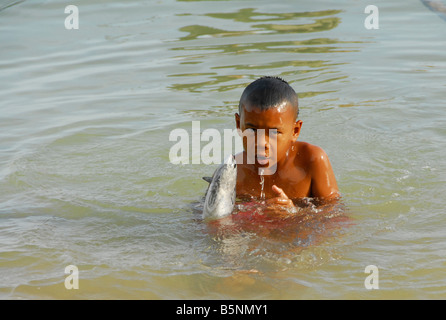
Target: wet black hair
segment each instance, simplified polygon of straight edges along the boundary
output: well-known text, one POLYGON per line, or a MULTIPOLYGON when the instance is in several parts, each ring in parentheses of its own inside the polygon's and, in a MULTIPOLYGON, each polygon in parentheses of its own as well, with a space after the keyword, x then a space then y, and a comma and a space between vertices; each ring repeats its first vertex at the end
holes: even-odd
POLYGON ((242 111, 242 106, 248 102, 261 110, 266 110, 277 107, 284 102, 287 102, 295 111, 295 120, 296 120, 299 112, 298 101, 298 96, 294 90, 287 81, 279 77, 269 76, 265 76, 256 80, 247 86, 243 92, 239 104, 239 115, 242 111))

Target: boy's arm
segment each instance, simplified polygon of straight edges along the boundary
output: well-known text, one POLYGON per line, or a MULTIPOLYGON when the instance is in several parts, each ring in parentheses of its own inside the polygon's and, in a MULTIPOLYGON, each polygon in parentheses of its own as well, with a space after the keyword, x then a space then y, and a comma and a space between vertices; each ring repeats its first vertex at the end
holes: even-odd
POLYGON ((312 180, 311 181, 311 191, 312 197, 317 197, 327 199, 331 199, 336 198, 340 196, 335 176, 331 165, 328 157, 324 150, 317 146, 313 146, 312 150, 311 171, 312 180))

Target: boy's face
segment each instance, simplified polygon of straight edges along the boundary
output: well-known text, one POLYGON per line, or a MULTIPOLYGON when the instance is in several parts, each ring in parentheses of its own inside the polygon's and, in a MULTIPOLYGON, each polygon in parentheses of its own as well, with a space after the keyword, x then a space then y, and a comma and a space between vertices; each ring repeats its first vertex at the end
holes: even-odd
POLYGON ((242 106, 241 115, 237 114, 235 115, 237 127, 246 139, 243 139, 243 146, 248 156, 248 163, 254 163, 259 167, 266 167, 270 168, 280 162, 287 157, 288 151, 291 147, 293 142, 298 138, 303 121, 295 121, 295 112, 292 107, 285 103, 277 107, 266 110, 261 110, 254 105, 246 104, 242 106))

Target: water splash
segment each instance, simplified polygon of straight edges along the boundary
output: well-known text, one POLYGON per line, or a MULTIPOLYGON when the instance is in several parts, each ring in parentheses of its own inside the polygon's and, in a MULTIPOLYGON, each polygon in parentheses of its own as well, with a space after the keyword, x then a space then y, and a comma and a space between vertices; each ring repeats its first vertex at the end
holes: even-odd
POLYGON ((260 179, 260 183, 261 187, 260 198, 261 200, 265 200, 264 185, 264 169, 262 168, 261 167, 259 171, 260 179))

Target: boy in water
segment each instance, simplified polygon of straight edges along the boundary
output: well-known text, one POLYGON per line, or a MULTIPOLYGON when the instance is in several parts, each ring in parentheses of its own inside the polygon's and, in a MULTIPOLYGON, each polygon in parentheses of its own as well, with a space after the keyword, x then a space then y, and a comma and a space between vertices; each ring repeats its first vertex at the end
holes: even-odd
POLYGON ((279 77, 262 77, 246 87, 241 97, 239 105, 239 113, 235 114, 236 125, 243 135, 243 145, 244 151, 236 155, 237 167, 237 196, 241 198, 253 196, 264 198, 268 205, 281 205, 287 207, 294 207, 293 199, 308 197, 318 198, 324 200, 330 200, 340 197, 335 177, 327 155, 320 147, 297 140, 302 127, 302 121, 297 119, 299 110, 298 105, 298 96, 288 83, 279 77))

